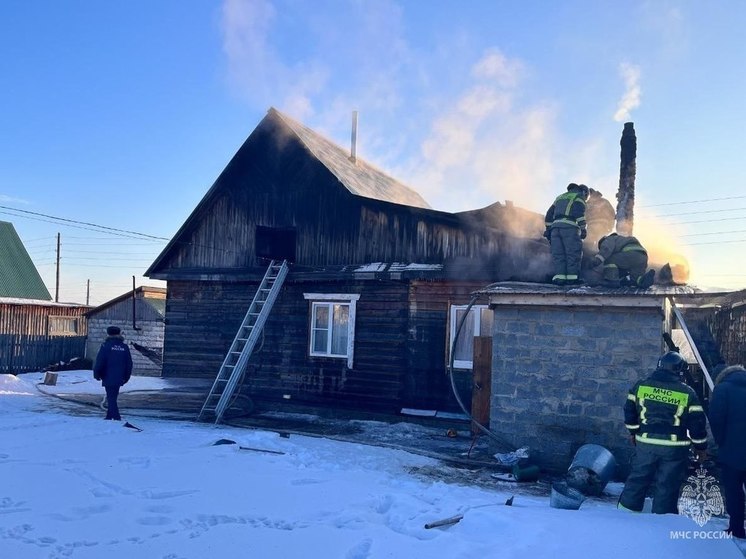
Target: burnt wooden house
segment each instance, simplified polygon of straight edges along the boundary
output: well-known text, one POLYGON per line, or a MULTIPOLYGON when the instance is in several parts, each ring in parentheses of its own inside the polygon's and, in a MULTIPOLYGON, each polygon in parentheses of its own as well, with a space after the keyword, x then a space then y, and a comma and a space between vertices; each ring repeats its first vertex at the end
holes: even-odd
MULTIPOLYGON (((241 390, 255 399, 397 410, 402 407, 455 409, 446 372, 449 342, 473 290, 499 280, 543 280, 549 267, 549 252, 541 239, 543 216, 505 203, 467 212, 451 213, 433 210, 415 191, 322 136, 276 110, 270 109, 148 271, 148 277, 167 281, 162 376, 214 379, 271 258, 288 260, 292 266, 244 376, 241 390)), ((459 370, 470 370, 472 357, 471 338, 491 329, 486 305, 477 305, 470 314, 453 362, 459 370)), ((461 375, 466 388, 471 389, 470 375, 461 375)))

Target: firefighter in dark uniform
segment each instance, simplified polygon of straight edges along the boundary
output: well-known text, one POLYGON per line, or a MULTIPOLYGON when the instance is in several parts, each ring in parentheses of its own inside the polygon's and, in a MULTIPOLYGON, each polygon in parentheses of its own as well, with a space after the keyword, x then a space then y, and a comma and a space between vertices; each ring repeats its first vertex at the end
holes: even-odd
POLYGON ((597 269, 603 266, 603 279, 605 284, 615 287, 627 285, 646 289, 652 286, 655 275, 655 270, 647 270, 648 260, 648 253, 635 236, 625 236, 612 233, 598 240, 599 252, 594 256, 592 267, 597 269))
POLYGON ((557 197, 545 215, 545 225, 546 229, 544 235, 550 242, 551 253, 555 273, 551 282, 557 285, 576 284, 581 283, 579 275, 582 256, 582 241, 587 235, 585 218, 586 202, 590 191, 586 185, 570 183, 567 188, 567 192, 557 197))
POLYGON ((618 503, 618 508, 638 512, 642 511, 648 488, 652 488, 653 503, 651 512, 661 514, 676 513, 680 487, 686 477, 690 445, 694 445, 699 462, 705 460, 707 445, 706 416, 694 390, 679 379, 689 367, 685 360, 678 352, 668 352, 659 359, 656 370, 646 379, 638 382, 630 391, 624 407, 625 424, 636 447, 636 451, 631 470, 618 503))

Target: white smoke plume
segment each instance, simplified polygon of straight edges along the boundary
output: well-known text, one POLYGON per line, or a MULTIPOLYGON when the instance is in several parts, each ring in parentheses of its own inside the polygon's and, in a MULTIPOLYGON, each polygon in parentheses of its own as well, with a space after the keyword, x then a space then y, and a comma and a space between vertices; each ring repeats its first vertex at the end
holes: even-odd
POLYGON ((618 69, 625 85, 625 91, 619 103, 613 118, 617 122, 625 122, 631 120, 631 111, 640 106, 641 100, 641 91, 640 82, 641 72, 638 66, 627 63, 622 63, 618 69))

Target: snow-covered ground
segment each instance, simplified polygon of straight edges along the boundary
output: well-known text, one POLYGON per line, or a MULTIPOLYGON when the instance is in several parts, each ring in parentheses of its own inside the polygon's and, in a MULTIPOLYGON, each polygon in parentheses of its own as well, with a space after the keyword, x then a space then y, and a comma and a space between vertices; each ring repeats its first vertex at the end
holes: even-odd
MULTIPOLYGON (((742 555, 734 541, 718 539, 724 520, 715 518, 701 528, 685 516, 624 513, 608 501, 587 501, 577 512, 552 508, 548 500, 506 482, 504 491, 428 480, 413 474, 413 469, 438 466, 438 461, 396 450, 294 435, 287 439, 270 432, 148 418, 122 415, 144 431, 125 428, 121 422, 104 421, 96 408, 68 403, 39 391, 40 373, 19 376, 0 375, 0 559, 70 558, 83 559, 333 558, 350 559, 381 558, 609 558, 741 559, 742 555), (463 514, 461 521, 444 528, 424 529, 427 523, 463 514), (213 445, 221 438, 238 442, 233 445, 213 445), (512 507, 504 505, 509 496, 515 495, 512 507)), ((42 387, 57 392, 102 393, 88 372, 62 373, 59 387, 42 387)), ((130 390, 164 388, 167 381, 137 377, 126 387, 130 390)))

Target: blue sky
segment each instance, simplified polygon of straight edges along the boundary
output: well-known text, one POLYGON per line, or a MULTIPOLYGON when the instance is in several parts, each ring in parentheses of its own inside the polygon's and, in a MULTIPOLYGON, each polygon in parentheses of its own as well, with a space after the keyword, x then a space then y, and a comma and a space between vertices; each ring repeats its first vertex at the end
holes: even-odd
POLYGON ((660 243, 690 260, 694 285, 746 288, 746 264, 741 256, 746 240, 746 169, 741 161, 745 146, 746 52, 742 38, 746 3, 738 1, 503 1, 321 0, 131 1, 126 2, 6 0, 0 4, 0 206, 0 219, 13 221, 50 289, 54 289, 54 236, 62 233, 60 300, 85 302, 86 280, 91 279, 91 303, 98 304, 125 291, 132 282, 156 284, 141 276, 166 242, 109 235, 16 211, 34 212, 167 238, 173 235, 271 105, 347 146, 352 109, 360 112, 358 154, 418 190, 433 207, 453 212, 507 200, 542 213, 569 181, 585 182, 612 198, 618 186, 620 137, 624 121, 634 121, 638 139, 636 232, 649 245, 660 243))

